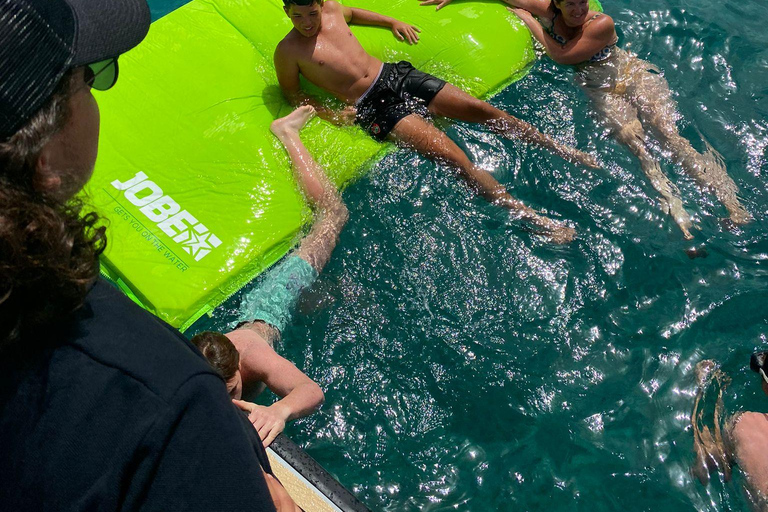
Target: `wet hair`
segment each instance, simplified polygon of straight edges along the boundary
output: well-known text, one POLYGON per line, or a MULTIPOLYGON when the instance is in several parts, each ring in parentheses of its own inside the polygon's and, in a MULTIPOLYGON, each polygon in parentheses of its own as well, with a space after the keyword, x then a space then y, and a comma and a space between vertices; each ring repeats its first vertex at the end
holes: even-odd
POLYGON ((762 369, 768 375, 768 351, 763 351, 761 352, 757 352, 752 354, 750 360, 750 368, 753 372, 758 373, 762 369))
POLYGON ((223 333, 207 331, 197 334, 190 340, 202 353, 212 367, 227 381, 233 378, 239 368, 239 354, 233 343, 223 333))
POLYGON ((305 6, 309 6, 316 2, 317 4, 322 6, 323 0, 283 0, 283 4, 286 9, 290 7, 290 5, 305 6))
MULTIPOLYGON (((551 6, 555 12, 555 16, 560 15, 562 14, 560 9, 558 8, 556 4, 556 0, 551 0, 551 6)), ((561 2, 566 1, 564 0, 558 0, 561 2)))
POLYGON ((83 212, 82 200, 74 199, 64 204, 44 196, 34 188, 34 178, 42 149, 67 122, 70 115, 69 104, 73 89, 73 71, 64 76, 50 99, 28 122, 9 138, 0 141, 0 351, 14 344, 17 340, 64 319, 80 307, 99 273, 98 257, 106 246, 105 228, 96 214, 83 212))

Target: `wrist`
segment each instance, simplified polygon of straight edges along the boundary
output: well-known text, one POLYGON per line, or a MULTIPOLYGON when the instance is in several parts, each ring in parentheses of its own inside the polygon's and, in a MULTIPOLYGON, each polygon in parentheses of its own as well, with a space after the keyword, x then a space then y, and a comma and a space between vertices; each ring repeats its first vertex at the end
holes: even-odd
POLYGON ((278 401, 268 407, 284 422, 287 422, 290 418, 292 412, 290 408, 281 401, 278 401))

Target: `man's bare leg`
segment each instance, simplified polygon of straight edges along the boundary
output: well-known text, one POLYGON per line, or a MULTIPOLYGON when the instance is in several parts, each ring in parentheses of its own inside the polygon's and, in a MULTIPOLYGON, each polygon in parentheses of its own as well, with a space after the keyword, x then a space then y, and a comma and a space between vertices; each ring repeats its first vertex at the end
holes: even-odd
POLYGON ((287 151, 299 183, 316 211, 316 218, 308 235, 303 238, 295 254, 309 263, 320 273, 330 259, 331 254, 337 243, 339 234, 348 219, 348 211, 337 190, 303 144, 299 136, 299 130, 316 115, 312 106, 302 106, 287 116, 273 122, 269 128, 282 143, 287 151))
POLYGON ((738 197, 738 187, 728 174, 722 158, 708 143, 705 153, 698 153, 692 146, 689 140, 680 135, 676 123, 678 116, 677 107, 666 80, 662 76, 644 72, 636 78, 631 98, 637 106, 642 122, 654 131, 660 141, 672 156, 697 183, 702 188, 711 190, 728 211, 732 222, 736 224, 746 224, 752 220, 752 216, 741 203, 738 197))
POLYGON ((658 162, 650 152, 646 143, 646 135, 639 118, 637 109, 622 95, 618 94, 601 92, 587 92, 593 102, 593 106, 599 117, 611 131, 613 136, 622 143, 639 159, 641 167, 654 189, 659 193, 662 206, 665 211, 670 214, 682 232, 685 239, 691 240, 693 236, 690 231, 694 227, 690 216, 684 207, 677 188, 663 172, 658 162))
POLYGON ((762 511, 768 510, 768 459, 764 456, 768 448, 768 414, 756 412, 744 412, 737 415, 729 422, 728 435, 728 443, 731 450, 731 454, 744 473, 748 484, 747 492, 755 509, 762 511))
POLYGON ((429 105, 429 110, 435 115, 469 122, 486 124, 495 132, 509 137, 518 139, 547 148, 557 155, 571 162, 579 163, 592 168, 599 168, 596 158, 576 149, 559 143, 539 131, 531 125, 489 104, 470 95, 449 83, 432 99, 429 105))
POLYGON ((522 202, 512 197, 500 183, 488 172, 474 165, 460 148, 444 133, 420 116, 412 114, 399 121, 388 137, 397 143, 413 149, 428 157, 444 163, 456 169, 464 180, 479 194, 490 202, 512 211, 522 219, 530 222, 537 232, 546 236, 554 243, 568 243, 574 238, 575 231, 569 227, 540 215, 522 202))
MULTIPOLYGON (((339 235, 348 218, 348 212, 337 190, 303 144, 298 133, 316 114, 312 106, 301 106, 287 116, 276 120, 271 124, 270 129, 284 146, 288 154, 299 183, 316 212, 315 220, 309 233, 303 238, 294 254, 308 263, 319 273, 329 261, 339 235)), ((272 346, 280 337, 280 330, 258 319, 240 325, 240 328, 254 331, 272 346)), ((238 347, 239 350, 245 351, 248 347, 238 347)))

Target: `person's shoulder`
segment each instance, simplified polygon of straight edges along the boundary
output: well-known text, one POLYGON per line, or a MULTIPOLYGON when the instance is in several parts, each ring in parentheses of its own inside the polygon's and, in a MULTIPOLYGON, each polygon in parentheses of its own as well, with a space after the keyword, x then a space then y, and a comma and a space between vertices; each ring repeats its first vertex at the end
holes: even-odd
POLYGON ((610 15, 600 12, 595 11, 589 13, 587 28, 598 33, 612 33, 615 29, 615 25, 614 21, 610 15))
POLYGON ((197 374, 215 374, 196 349, 174 328, 138 306, 111 285, 101 279, 88 295, 85 305, 77 314, 68 335, 69 345, 101 365, 119 370, 125 375, 144 384, 152 392, 166 397, 172 395, 185 381, 197 374))
POLYGON ((295 56, 300 50, 302 41, 301 37, 295 29, 291 29, 276 46, 275 51, 275 58, 289 59, 295 56))

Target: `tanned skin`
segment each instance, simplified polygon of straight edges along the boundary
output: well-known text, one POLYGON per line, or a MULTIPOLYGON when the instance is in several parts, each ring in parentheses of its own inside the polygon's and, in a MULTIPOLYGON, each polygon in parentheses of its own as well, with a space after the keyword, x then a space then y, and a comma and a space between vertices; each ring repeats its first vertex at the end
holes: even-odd
MULTIPOLYGON (((278 81, 285 97, 294 105, 305 104, 312 105, 320 117, 337 124, 353 124, 356 112, 354 102, 372 85, 383 63, 366 52, 349 28, 350 23, 388 27, 400 41, 417 44, 419 36, 417 28, 384 15, 341 5, 332 0, 305 6, 291 4, 285 11, 295 26, 277 46, 274 58, 278 81), (347 106, 339 111, 331 109, 301 90, 299 75, 333 95, 347 106)), ((451 166, 479 194, 489 201, 512 211, 518 217, 530 222, 534 229, 556 243, 568 243, 576 234, 572 228, 542 216, 510 195, 488 172, 474 165, 457 145, 422 116, 411 114, 397 123, 387 139, 451 166)), ((591 166, 597 166, 594 158, 575 149, 559 144, 530 125, 464 92, 448 83, 427 106, 432 115, 485 124, 498 133, 546 147, 564 158, 591 166)))

